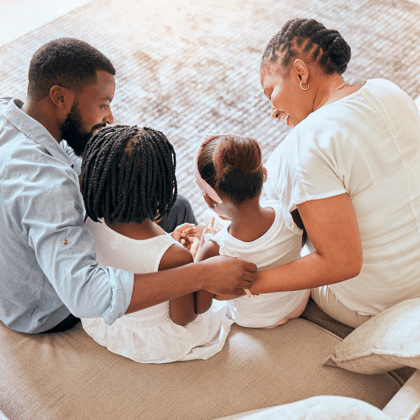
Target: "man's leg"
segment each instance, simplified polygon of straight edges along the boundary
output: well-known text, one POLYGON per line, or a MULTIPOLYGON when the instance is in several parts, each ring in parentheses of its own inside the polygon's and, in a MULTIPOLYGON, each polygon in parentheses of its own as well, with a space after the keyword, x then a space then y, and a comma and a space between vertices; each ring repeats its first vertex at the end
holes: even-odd
POLYGON ((71 313, 70 315, 53 328, 49 330, 44 332, 44 333, 48 333, 63 332, 68 330, 75 326, 80 320, 81 319, 74 317, 71 313))
POLYGON ((170 233, 174 231, 176 227, 185 223, 198 224, 191 206, 190 202, 182 195, 178 194, 176 201, 169 214, 161 219, 157 224, 168 233, 170 233))

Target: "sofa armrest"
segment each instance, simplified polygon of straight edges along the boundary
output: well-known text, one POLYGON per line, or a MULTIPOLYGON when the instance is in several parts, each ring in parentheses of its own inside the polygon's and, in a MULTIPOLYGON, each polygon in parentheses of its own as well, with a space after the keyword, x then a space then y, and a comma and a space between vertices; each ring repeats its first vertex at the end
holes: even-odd
POLYGON ((420 370, 417 370, 404 385, 389 402, 384 408, 383 412, 393 419, 398 420, 402 419, 409 420, 420 420, 420 370))

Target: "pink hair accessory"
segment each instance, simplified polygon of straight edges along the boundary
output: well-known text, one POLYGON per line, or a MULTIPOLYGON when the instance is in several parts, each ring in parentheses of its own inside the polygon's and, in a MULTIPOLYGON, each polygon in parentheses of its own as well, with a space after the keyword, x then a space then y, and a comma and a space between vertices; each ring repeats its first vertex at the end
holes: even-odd
POLYGON ((195 156, 194 163, 194 170, 196 181, 200 189, 205 193, 213 200, 220 205, 222 202, 222 200, 217 193, 201 176, 198 169, 198 160, 200 153, 202 149, 209 141, 213 139, 224 135, 209 135, 204 137, 204 139, 200 145, 197 149, 195 156))

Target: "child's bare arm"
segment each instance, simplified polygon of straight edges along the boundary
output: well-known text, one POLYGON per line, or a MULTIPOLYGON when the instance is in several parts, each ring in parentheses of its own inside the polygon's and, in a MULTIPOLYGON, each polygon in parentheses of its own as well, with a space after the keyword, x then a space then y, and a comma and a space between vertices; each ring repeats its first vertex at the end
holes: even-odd
MULTIPOLYGON (((185 325, 192 321, 196 318, 194 299, 194 293, 189 293, 189 294, 170 300, 169 307, 170 305, 170 316, 173 322, 179 325, 185 325)), ((161 271, 185 265, 193 262, 193 257, 189 251, 181 246, 173 244, 166 252, 162 258, 159 267, 159 271, 161 271)))
MULTIPOLYGON (((212 241, 213 240, 209 240, 200 247, 195 257, 195 262, 203 261, 209 258, 219 255, 219 245, 212 241)), ((195 291, 195 296, 196 308, 195 306, 196 313, 203 313, 207 311, 211 306, 214 295, 205 290, 201 290, 196 292, 195 291)))

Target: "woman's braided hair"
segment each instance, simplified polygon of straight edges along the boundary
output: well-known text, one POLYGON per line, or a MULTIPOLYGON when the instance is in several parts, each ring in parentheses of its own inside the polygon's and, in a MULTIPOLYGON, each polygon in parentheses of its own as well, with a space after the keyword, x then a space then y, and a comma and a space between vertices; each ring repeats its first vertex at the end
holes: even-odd
POLYGON ((92 137, 87 146, 83 156, 81 180, 81 191, 84 199, 87 215, 96 223, 101 217, 111 224, 115 222, 124 223, 134 222, 141 223, 147 218, 154 221, 158 214, 162 216, 167 215, 175 202, 177 195, 177 185, 175 173, 176 165, 176 155, 173 147, 164 134, 158 131, 145 127, 141 129, 135 126, 116 125, 102 129, 92 137))
POLYGON ((324 25, 313 19, 305 19, 298 18, 288 21, 276 35, 269 42, 263 55, 262 60, 261 67, 265 66, 268 62, 277 62, 280 56, 282 59, 282 65, 287 69, 293 57, 297 57, 301 54, 310 54, 313 61, 317 60, 326 73, 330 74, 336 72, 340 75, 344 73, 351 58, 351 48, 342 37, 338 31, 326 29, 324 25))

